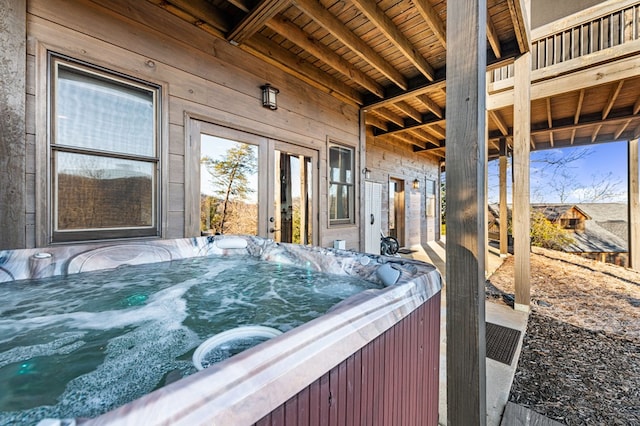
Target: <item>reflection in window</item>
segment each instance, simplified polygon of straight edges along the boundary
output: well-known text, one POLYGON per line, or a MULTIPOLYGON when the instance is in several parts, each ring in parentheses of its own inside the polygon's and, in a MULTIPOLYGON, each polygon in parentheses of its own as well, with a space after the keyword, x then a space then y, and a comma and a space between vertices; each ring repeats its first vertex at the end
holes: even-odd
POLYGON ((354 219, 354 181, 353 176, 354 154, 354 149, 336 145, 329 146, 329 215, 330 223, 334 224, 341 223, 353 223, 354 219))
POLYGON ((52 56, 51 119, 52 134, 50 142, 53 242, 158 235, 157 200, 158 187, 157 102, 159 91, 157 87, 74 63, 52 56))
POLYGON ((201 218, 201 231, 205 233, 257 235, 258 231, 258 168, 257 164, 258 152, 257 146, 203 134, 201 138, 201 218))
POLYGON ((435 217, 435 213, 436 195, 435 191, 436 187, 436 182, 430 179, 426 179, 426 217, 435 217))

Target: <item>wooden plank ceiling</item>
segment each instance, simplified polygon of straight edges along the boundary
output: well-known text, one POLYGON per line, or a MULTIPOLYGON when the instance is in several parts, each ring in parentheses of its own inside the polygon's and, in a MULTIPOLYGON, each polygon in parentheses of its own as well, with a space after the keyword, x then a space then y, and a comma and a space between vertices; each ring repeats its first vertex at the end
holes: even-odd
MULTIPOLYGON (((540 150, 630 140, 640 138, 640 75, 623 77, 607 83, 586 87, 571 88, 571 84, 560 85, 547 96, 532 99, 531 150, 540 150)), ((513 110, 511 105, 489 112, 489 139, 492 150, 497 149, 499 139, 504 136, 509 142, 513 133, 513 110)), ((577 75, 572 80, 578 83, 581 76, 577 75)), ((610 66, 609 71, 614 70, 615 66, 610 66)))
MULTIPOLYGON (((366 122, 379 138, 411 144, 416 152, 425 151, 444 158, 445 120, 446 0, 160 0, 147 0, 212 34, 221 38, 332 95, 363 108, 366 122)), ((507 63, 520 53, 528 49, 528 32, 524 29, 521 0, 487 0, 487 58, 489 69, 507 63)), ((505 125, 508 134, 509 114, 501 111, 505 125)))

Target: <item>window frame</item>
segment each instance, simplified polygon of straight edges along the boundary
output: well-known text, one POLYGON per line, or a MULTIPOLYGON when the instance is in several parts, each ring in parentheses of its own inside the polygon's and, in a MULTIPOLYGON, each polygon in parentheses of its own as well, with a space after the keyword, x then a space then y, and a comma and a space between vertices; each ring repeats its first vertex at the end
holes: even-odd
POLYGON ((347 225, 351 225, 355 223, 355 207, 356 185, 356 176, 355 169, 356 157, 355 159, 356 151, 354 147, 329 140, 327 150, 327 217, 329 226, 347 225), (347 171, 351 170, 352 181, 351 183, 332 180, 331 171, 331 155, 332 149, 340 149, 349 150, 351 153, 351 163, 347 171), (331 219, 331 191, 332 185, 348 186, 349 201, 348 212, 348 218, 331 219))
POLYGON ((162 130, 162 86, 116 71, 74 59, 48 50, 47 55, 47 149, 47 189, 48 195, 47 216, 49 244, 62 243, 161 236, 162 216, 162 184, 161 163, 163 156, 161 140, 162 130), (151 95, 153 110, 153 156, 69 145, 57 140, 56 117, 56 94, 58 87, 58 75, 61 67, 89 78, 103 81, 126 88, 147 92, 151 95), (57 179, 56 160, 58 153, 65 153, 86 155, 101 159, 133 161, 151 165, 152 174, 151 189, 151 226, 115 226, 107 228, 97 228, 62 230, 57 229, 58 213, 57 179))

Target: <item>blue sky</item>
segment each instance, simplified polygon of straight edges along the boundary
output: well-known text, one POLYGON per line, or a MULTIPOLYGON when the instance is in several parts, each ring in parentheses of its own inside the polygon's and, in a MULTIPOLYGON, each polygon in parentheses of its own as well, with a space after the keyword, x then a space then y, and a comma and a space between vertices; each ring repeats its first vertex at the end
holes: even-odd
MULTIPOLYGON (((616 142, 595 145, 531 152, 531 203, 558 203, 562 202, 573 203, 588 201, 596 189, 602 188, 607 184, 611 185, 606 192, 611 196, 607 199, 602 201, 612 201, 627 202, 627 142, 616 142), (570 162, 565 169, 564 177, 559 171, 554 174, 552 167, 544 167, 545 163, 541 161, 545 157, 557 160, 565 159, 585 150, 584 156, 578 160, 570 162)), ((490 161, 489 166, 489 202, 493 203, 498 202, 498 161, 490 161)), ((509 164, 508 177, 508 202, 511 202, 511 170, 509 164)))

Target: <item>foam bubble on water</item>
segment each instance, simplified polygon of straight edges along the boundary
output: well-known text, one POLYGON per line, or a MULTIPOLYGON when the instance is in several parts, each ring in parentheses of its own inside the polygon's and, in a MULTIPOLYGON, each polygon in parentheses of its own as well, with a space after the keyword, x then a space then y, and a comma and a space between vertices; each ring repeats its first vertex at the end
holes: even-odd
POLYGON ((80 339, 87 333, 81 332, 67 332, 60 333, 58 338, 48 343, 29 346, 21 346, 15 347, 4 352, 0 353, 0 368, 12 363, 22 362, 38 356, 59 355, 63 355, 68 354, 79 348, 86 343, 80 339))

